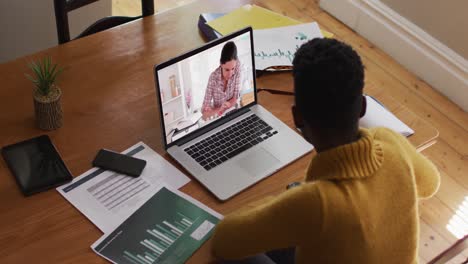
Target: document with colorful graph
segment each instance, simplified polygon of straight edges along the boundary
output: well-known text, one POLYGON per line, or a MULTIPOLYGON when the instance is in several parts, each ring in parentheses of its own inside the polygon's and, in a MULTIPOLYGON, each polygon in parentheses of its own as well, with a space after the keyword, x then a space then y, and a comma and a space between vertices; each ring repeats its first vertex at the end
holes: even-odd
POLYGON ((158 192, 112 232, 103 236, 91 246, 95 252, 113 263, 145 264, 162 263, 174 264, 183 263, 212 235, 215 225, 222 219, 221 215, 187 195, 176 190, 171 190, 167 187, 162 187, 158 192))
POLYGON ((279 66, 288 67, 292 67, 292 62, 295 52, 301 45, 309 40, 316 38, 324 38, 317 23, 313 22, 314 23, 309 23, 275 28, 254 30, 253 34, 255 55, 255 68, 258 70, 263 70, 279 66))

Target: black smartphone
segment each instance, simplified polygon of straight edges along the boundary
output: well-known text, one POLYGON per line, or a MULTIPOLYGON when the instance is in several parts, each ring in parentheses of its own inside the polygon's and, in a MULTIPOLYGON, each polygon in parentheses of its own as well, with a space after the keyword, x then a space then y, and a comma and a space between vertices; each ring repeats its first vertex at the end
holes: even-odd
POLYGON ((100 167, 100 168, 113 171, 131 176, 136 177, 140 176, 143 170, 146 165, 146 161, 141 159, 136 158, 112 151, 111 150, 101 149, 97 154, 92 164, 96 167, 100 167))

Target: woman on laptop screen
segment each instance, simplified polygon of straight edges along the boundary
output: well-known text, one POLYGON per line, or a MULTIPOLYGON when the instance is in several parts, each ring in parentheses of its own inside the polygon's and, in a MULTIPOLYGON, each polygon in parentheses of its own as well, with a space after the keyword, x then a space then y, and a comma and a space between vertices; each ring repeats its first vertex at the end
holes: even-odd
POLYGON ((202 106, 202 113, 204 121, 215 117, 223 115, 224 113, 237 107, 237 100, 239 96, 240 78, 240 64, 237 55, 237 48, 234 42, 230 41, 224 45, 221 53, 220 64, 210 75, 202 106))

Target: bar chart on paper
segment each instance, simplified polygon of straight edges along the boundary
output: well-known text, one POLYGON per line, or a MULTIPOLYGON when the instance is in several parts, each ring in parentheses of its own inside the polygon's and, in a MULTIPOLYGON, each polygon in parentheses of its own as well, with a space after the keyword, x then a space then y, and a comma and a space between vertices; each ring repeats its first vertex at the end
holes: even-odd
MULTIPOLYGON (((133 253, 128 251, 124 251, 125 256, 124 257, 137 263, 155 263, 165 252, 172 250, 171 246, 188 230, 197 222, 197 219, 193 220, 180 213, 177 213, 181 218, 170 224, 168 221, 163 221, 162 224, 156 224, 154 228, 145 230, 150 235, 139 243, 147 249, 142 253, 133 253)), ((191 237, 200 240, 210 231, 214 224, 206 220, 191 234, 191 237)))
POLYGON ((92 247, 97 253, 109 260, 116 263, 148 264, 159 263, 181 263, 185 262, 187 258, 191 256, 196 249, 208 239, 215 225, 220 219, 192 203, 179 196, 166 188, 163 188, 123 223, 110 234, 105 236, 95 243, 92 247))

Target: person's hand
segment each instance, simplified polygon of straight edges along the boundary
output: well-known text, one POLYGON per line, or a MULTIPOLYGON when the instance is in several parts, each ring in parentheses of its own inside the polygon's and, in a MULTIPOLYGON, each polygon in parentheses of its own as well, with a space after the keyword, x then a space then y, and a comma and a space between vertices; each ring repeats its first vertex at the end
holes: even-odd
POLYGON ((217 115, 219 116, 223 115, 224 112, 232 106, 230 102, 227 101, 225 102, 218 108, 217 115))
POLYGON ((211 119, 213 115, 214 116, 215 115, 215 111, 211 110, 207 111, 204 111, 202 115, 203 120, 205 120, 206 121, 211 119))
POLYGON ((221 107, 223 109, 229 109, 231 107, 231 103, 228 101, 227 101, 223 103, 221 107))
POLYGON ((205 111, 202 116, 203 120, 207 121, 218 117, 222 115, 225 109, 224 109, 221 107, 218 108, 209 110, 210 111, 205 111))

